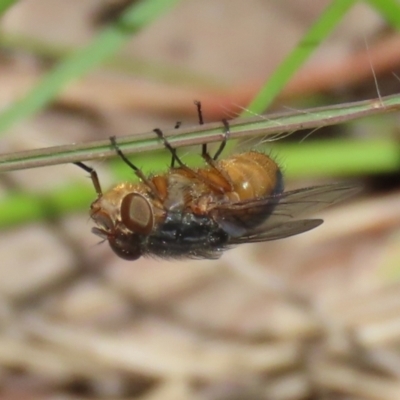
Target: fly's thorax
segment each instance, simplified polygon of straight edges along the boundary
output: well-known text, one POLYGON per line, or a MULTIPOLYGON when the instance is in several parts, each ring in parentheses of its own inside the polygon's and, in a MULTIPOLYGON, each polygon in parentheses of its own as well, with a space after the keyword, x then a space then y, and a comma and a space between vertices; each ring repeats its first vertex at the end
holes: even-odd
POLYGON ((203 182, 195 177, 188 175, 187 171, 177 168, 169 171, 164 177, 166 181, 167 190, 165 199, 163 203, 165 209, 170 211, 177 210, 183 210, 193 201, 201 196, 205 192, 209 191, 208 186, 203 182))
POLYGON ((183 208, 189 200, 192 182, 188 177, 183 174, 179 173, 179 170, 171 170, 165 177, 167 184, 167 191, 165 200, 164 205, 167 210, 174 210, 183 208))
POLYGON ((254 151, 247 152, 234 155, 228 158, 217 162, 217 166, 229 177, 233 185, 233 191, 237 194, 241 201, 263 197, 275 193, 277 189, 282 186, 280 169, 277 163, 266 154, 254 151))

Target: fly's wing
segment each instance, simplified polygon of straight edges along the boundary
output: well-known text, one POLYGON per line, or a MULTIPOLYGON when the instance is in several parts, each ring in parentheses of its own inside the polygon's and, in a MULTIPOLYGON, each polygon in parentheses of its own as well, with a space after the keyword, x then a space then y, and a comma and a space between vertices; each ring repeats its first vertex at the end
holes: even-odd
POLYGON ((270 227, 275 226, 302 216, 313 214, 349 197, 360 191, 359 187, 352 186, 348 184, 339 184, 324 185, 311 187, 285 192, 279 196, 279 199, 271 215, 265 223, 270 227))
POLYGON ((272 227, 267 230, 261 230, 258 232, 254 232, 249 235, 244 235, 236 238, 232 238, 229 240, 229 244, 233 244, 252 243, 259 242, 276 240, 296 235, 313 229, 317 227, 323 223, 323 219, 307 219, 305 220, 299 220, 291 221, 272 227))
MULTIPOLYGON (((352 185, 340 183, 310 187, 286 192, 274 196, 247 201, 218 205, 214 210, 214 218, 227 233, 236 238, 246 237, 250 238, 256 235, 260 237, 269 230, 281 227, 299 217, 316 212, 348 197, 356 193, 360 189, 352 185)), ((301 223, 295 228, 293 224, 285 226, 286 229, 299 229, 299 233, 313 228, 301 230, 301 223)), ((297 233, 291 233, 286 236, 290 236, 297 233)), ((263 240, 273 240, 271 239, 260 239, 263 240)), ((303 224, 308 220, 303 220, 303 224)))

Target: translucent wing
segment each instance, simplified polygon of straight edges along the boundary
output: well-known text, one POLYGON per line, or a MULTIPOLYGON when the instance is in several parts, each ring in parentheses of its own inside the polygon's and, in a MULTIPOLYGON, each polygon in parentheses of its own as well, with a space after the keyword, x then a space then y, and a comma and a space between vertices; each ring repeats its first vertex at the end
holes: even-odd
POLYGON ((283 237, 294 235, 296 230, 300 233, 313 228, 307 228, 306 220, 299 221, 299 224, 293 224, 295 218, 316 212, 348 197, 359 191, 359 189, 353 185, 339 183, 333 184, 310 187, 286 192, 274 196, 229 204, 222 204, 216 207, 216 211, 214 217, 227 233, 236 238, 248 237, 253 239, 251 241, 273 240, 267 238, 269 230, 275 229, 271 237, 279 231, 279 227, 293 233, 280 235, 283 237), (265 239, 255 240, 255 237, 265 237, 265 239))
POLYGON ((331 184, 329 185, 316 186, 285 192, 280 195, 277 203, 269 218, 266 221, 266 225, 270 227, 278 225, 286 221, 289 221, 302 216, 313 214, 323 209, 347 198, 360 191, 360 188, 346 184, 331 184))
POLYGON ((268 241, 276 240, 288 237, 302 233, 313 229, 317 227, 323 223, 323 219, 309 219, 305 220, 300 220, 290 221, 277 226, 262 230, 258 232, 253 233, 249 235, 245 235, 235 238, 230 239, 229 244, 235 244, 248 243, 268 241))

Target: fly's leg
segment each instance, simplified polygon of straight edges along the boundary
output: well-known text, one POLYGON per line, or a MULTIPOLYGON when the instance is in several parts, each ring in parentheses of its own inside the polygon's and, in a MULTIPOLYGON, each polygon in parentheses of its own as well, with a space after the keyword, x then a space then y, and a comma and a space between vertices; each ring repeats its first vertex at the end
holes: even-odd
POLYGON ((213 157, 211 157, 207 150, 207 144, 203 144, 202 148, 202 152, 201 156, 206 162, 208 164, 214 168, 216 168, 215 161, 217 161, 220 155, 224 149, 226 145, 228 139, 230 135, 230 130, 228 122, 225 119, 221 121, 223 122, 225 128, 224 135, 223 139, 219 147, 213 157))
POLYGON ((171 145, 165 137, 163 133, 160 129, 157 128, 153 130, 162 141, 163 141, 164 145, 167 149, 171 153, 173 158, 178 164, 180 169, 186 172, 187 175, 196 179, 197 179, 206 184, 212 189, 217 192, 221 193, 225 193, 226 189, 204 174, 200 174, 200 173, 190 168, 185 164, 182 161, 176 154, 176 149, 171 146, 171 145))
MULTIPOLYGON (((222 120, 225 129, 223 139, 219 147, 213 157, 210 156, 207 149, 207 143, 202 144, 202 157, 206 162, 212 166, 214 166, 212 161, 216 161, 224 149, 229 138, 230 134, 230 129, 228 121, 225 119, 222 120)), ((204 124, 202 109, 200 101, 195 101, 194 103, 197 109, 199 124, 202 125, 204 124)))
MULTIPOLYGON (((199 124, 202 125, 204 124, 201 102, 199 101, 194 101, 194 103, 196 107, 198 116, 199 124)), ((205 144, 202 144, 202 158, 208 163, 209 160, 211 160, 211 158, 208 152, 207 147, 207 143, 203 143, 205 144)))
MULTIPOLYGON (((175 167, 175 156, 172 156, 171 161, 170 167, 173 168, 175 167)), ((181 121, 177 121, 174 127, 174 129, 179 129, 182 123, 181 121)))
MULTIPOLYGON (((194 173, 195 172, 185 165, 176 153, 176 150, 169 142, 165 137, 163 133, 159 128, 155 128, 153 131, 157 134, 158 138, 162 140, 165 147, 171 154, 172 156, 171 166, 174 166, 175 162, 177 162, 178 166, 188 172, 190 171, 193 175, 194 173)), ((180 124, 177 124, 179 128, 180 124)))
MULTIPOLYGON (((207 185, 213 190, 218 193, 225 193, 232 190, 232 183, 214 164, 214 160, 207 154, 207 147, 203 147, 211 162, 206 161, 212 168, 212 172, 201 170, 195 171, 187 166, 178 156, 174 147, 173 148, 160 129, 157 128, 153 130, 163 142, 165 147, 172 155, 173 162, 176 162, 181 170, 185 171, 190 176, 199 180, 207 185)), ((201 108, 201 102, 195 101, 199 115, 199 120, 200 124, 204 124, 201 108)), ((216 153, 219 153, 223 150, 224 144, 221 150, 216 153)))
POLYGON ((102 196, 102 192, 100 182, 96 171, 92 168, 81 162, 74 162, 73 164, 77 165, 79 167, 90 174, 91 179, 96 192, 99 198, 100 197, 102 196))
POLYGON ((222 122, 225 128, 224 133, 223 139, 218 149, 214 155, 213 158, 214 161, 216 161, 224 149, 228 140, 230 136, 230 127, 228 121, 225 119, 223 119, 222 122))
POLYGON ((110 140, 111 144, 113 148, 121 159, 132 169, 134 170, 134 172, 139 179, 146 185, 150 188, 153 193, 158 200, 162 201, 162 197, 159 193, 153 182, 148 179, 141 170, 132 163, 125 155, 119 147, 116 141, 116 137, 111 135, 110 140))
MULTIPOLYGON (((220 187, 223 188, 222 192, 231 191, 233 187, 231 180, 224 172, 220 170, 216 164, 216 161, 224 149, 226 145, 228 139, 230 135, 230 128, 227 120, 223 119, 222 121, 225 127, 223 139, 219 147, 213 157, 210 156, 207 149, 207 143, 202 144, 202 151, 201 156, 205 161, 212 169, 213 173, 216 177, 218 182, 220 183, 220 187)), ((200 126, 204 124, 203 114, 202 113, 201 102, 195 100, 195 104, 197 108, 199 122, 200 126)), ((209 173, 209 179, 213 178, 209 173)))
POLYGON ((112 136, 109 138, 113 148, 121 159, 131 168, 133 169, 135 173, 145 184, 149 184, 150 183, 147 179, 143 172, 130 161, 121 150, 116 142, 116 136, 112 136))
MULTIPOLYGON (((225 147, 230 134, 229 123, 225 119, 221 121, 224 123, 225 131, 223 140, 218 149, 213 157, 210 156, 207 150, 207 145, 206 143, 202 145, 202 158, 210 165, 214 167, 212 160, 217 160, 220 154, 221 154, 225 147)), ((200 101, 194 101, 197 111, 200 126, 204 124, 203 114, 200 101)), ((177 150, 173 149, 173 155, 171 161, 171 168, 174 168, 175 162, 177 160, 176 151, 177 150)), ((182 123, 181 121, 177 121, 174 127, 175 129, 179 129, 182 123)), ((161 139, 165 142, 165 138, 160 136, 159 132, 156 132, 161 139)), ((167 148, 172 152, 170 144, 168 144, 167 148)), ((182 162, 178 165, 182 166, 182 162)))

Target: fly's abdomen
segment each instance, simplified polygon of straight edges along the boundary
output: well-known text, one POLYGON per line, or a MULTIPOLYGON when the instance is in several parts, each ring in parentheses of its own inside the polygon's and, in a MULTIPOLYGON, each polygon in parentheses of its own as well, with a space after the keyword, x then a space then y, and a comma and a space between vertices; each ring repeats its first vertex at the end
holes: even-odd
POLYGON ((262 198, 268 196, 282 192, 283 188, 282 175, 279 167, 275 161, 265 154, 253 151, 234 155, 227 159, 219 161, 217 165, 220 170, 230 178, 233 187, 233 191, 237 194, 239 201, 262 198))

